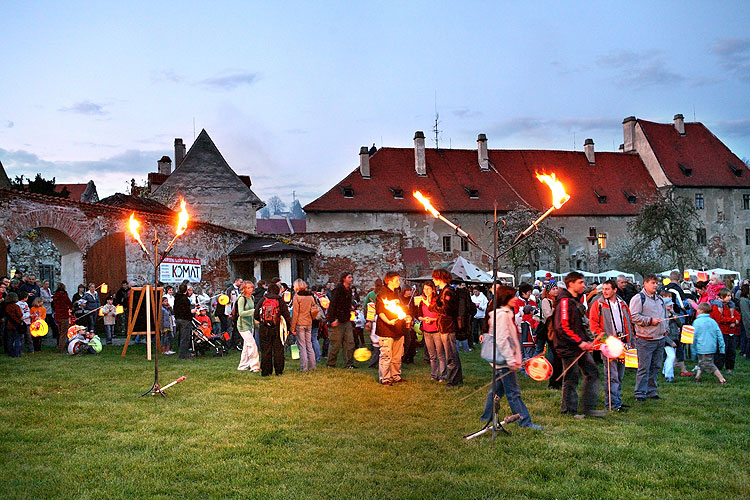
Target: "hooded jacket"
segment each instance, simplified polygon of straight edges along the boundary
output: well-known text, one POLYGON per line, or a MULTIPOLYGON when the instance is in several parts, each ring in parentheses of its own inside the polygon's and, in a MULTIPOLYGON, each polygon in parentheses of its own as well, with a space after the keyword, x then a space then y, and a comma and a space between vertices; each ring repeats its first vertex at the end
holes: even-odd
POLYGON ((562 289, 559 295, 553 318, 554 331, 553 344, 557 353, 564 357, 574 357, 581 353, 582 351, 578 344, 587 341, 587 336, 584 324, 585 311, 578 298, 574 297, 567 289, 562 289))

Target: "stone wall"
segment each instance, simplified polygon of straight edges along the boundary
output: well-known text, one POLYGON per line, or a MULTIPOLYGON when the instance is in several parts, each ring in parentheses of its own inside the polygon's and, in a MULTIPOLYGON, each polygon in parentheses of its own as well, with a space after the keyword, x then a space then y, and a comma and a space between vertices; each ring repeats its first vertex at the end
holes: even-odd
POLYGON ((40 266, 51 266, 53 271, 51 286, 54 290, 55 285, 61 281, 61 255, 57 248, 51 240, 36 230, 31 230, 20 235, 13 241, 8 251, 9 269, 15 269, 18 274, 33 274, 40 279, 41 275, 40 266))

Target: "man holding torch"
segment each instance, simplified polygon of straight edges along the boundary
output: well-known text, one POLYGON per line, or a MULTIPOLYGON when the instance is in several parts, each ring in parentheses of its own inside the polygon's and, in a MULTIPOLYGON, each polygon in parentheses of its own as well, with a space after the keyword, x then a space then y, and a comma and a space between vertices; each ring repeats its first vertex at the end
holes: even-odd
POLYGON ((380 346, 379 369, 379 380, 382 385, 388 386, 405 381, 401 376, 401 370, 404 340, 404 330, 411 320, 410 316, 406 315, 401 306, 398 290, 400 286, 400 276, 396 271, 387 272, 384 278, 385 285, 377 296, 376 303, 376 331, 380 346))

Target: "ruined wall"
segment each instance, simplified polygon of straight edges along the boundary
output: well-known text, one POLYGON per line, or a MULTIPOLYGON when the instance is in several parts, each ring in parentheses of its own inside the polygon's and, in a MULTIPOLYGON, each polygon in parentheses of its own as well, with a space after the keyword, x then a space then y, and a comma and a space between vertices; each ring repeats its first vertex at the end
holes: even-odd
POLYGON ((9 267, 24 275, 29 274, 33 274, 39 278, 41 278, 40 266, 52 266, 53 274, 51 281, 51 286, 54 290, 55 285, 61 281, 61 255, 57 248, 51 240, 36 230, 31 230, 20 235, 14 239, 8 252, 9 267))
POLYGON ((391 270, 403 270, 403 260, 402 256, 403 238, 399 233, 377 231, 352 231, 319 233, 300 233, 284 236, 293 244, 317 248, 317 254, 311 258, 310 277, 310 285, 323 285, 329 281, 338 282, 339 274, 346 271, 353 273, 355 285, 362 289, 369 289, 376 278, 391 270))

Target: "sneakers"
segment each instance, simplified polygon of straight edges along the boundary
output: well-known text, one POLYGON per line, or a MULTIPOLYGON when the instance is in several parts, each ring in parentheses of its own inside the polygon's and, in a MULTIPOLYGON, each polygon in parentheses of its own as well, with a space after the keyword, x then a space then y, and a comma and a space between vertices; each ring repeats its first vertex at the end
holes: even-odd
POLYGON ((682 371, 680 374, 681 377, 691 377, 695 375, 693 372, 687 371, 682 371))
POLYGON ((639 403, 645 402, 646 398, 644 397, 636 397, 635 400, 637 402, 641 402, 639 403))
POLYGON ((542 430, 543 428, 542 426, 538 425, 532 423, 526 426, 521 426, 524 428, 526 428, 536 430, 542 430))
POLYGON ((391 386, 394 384, 390 381, 388 380, 384 380, 380 382, 381 385, 386 386, 391 386))
POLYGON ((648 399, 659 400, 661 399, 659 395, 658 394, 654 394, 656 395, 647 396, 648 399))

